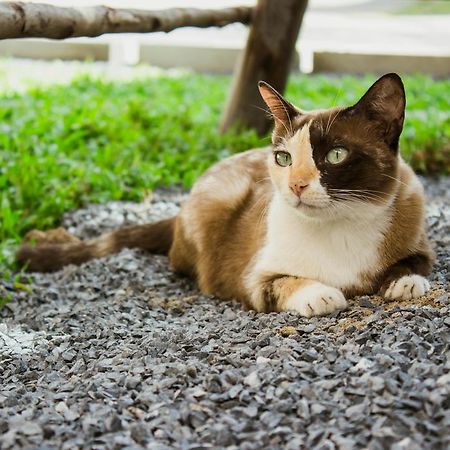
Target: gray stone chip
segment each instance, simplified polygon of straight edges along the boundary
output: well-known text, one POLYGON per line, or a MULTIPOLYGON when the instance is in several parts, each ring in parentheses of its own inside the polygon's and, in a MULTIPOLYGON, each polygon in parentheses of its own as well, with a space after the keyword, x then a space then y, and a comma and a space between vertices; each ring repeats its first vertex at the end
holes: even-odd
MULTIPOLYGON (((14 299, 0 310, 0 448, 79 449, 199 449, 218 448, 241 449, 390 449, 401 450, 450 448, 450 322, 449 287, 450 235, 449 178, 424 181, 430 199, 427 206, 430 233, 439 259, 432 274, 433 291, 424 301, 389 305, 373 295, 352 299, 350 310, 324 318, 303 319, 292 313, 264 314, 244 310, 238 303, 201 295, 192 282, 169 273, 166 258, 130 250, 77 267, 70 266, 52 275, 33 274, 32 293, 17 291, 0 281, 0 292, 13 292, 14 299)), ((151 204, 113 203, 91 206, 65 215, 64 225, 83 239, 128 223, 141 223, 175 214, 186 193, 176 189, 156 191, 151 204)))

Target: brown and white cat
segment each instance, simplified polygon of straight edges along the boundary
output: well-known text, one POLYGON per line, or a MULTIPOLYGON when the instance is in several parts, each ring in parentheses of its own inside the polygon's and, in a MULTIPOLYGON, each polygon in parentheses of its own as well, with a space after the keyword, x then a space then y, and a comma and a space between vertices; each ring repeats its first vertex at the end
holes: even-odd
POLYGON ((259 89, 274 118, 273 144, 271 148, 255 149, 231 157, 211 167, 195 184, 188 199, 176 217, 150 224, 127 227, 88 241, 78 241, 64 231, 32 232, 27 238, 37 240, 37 245, 23 244, 18 253, 18 260, 32 271, 54 271, 69 263, 77 264, 118 251, 126 247, 136 247, 169 255, 170 267, 175 271, 195 278, 202 292, 224 298, 234 298, 259 311, 295 311, 306 317, 327 314, 347 307, 346 297, 380 292, 388 300, 407 300, 421 296, 431 287, 425 277, 430 273, 433 257, 425 231, 423 189, 417 177, 399 155, 398 147, 404 119, 405 93, 400 76, 388 73, 379 79, 354 106, 307 112, 296 108, 265 82, 260 82, 259 89))

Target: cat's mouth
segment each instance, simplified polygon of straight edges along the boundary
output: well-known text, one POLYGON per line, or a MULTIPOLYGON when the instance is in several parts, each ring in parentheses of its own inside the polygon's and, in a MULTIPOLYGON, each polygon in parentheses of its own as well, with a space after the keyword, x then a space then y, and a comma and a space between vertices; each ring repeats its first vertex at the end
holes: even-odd
POLYGON ((305 198, 296 197, 292 196, 288 196, 284 198, 290 206, 296 210, 306 213, 313 213, 314 214, 323 211, 329 207, 329 200, 327 199, 320 198, 308 196, 304 196, 305 198))

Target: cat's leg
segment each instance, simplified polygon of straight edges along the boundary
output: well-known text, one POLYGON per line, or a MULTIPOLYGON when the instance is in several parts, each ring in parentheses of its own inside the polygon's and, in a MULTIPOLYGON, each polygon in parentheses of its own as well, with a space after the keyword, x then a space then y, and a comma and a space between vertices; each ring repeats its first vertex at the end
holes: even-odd
POLYGON ((425 253, 419 253, 403 259, 399 261, 386 270, 380 288, 380 294, 388 300, 410 300, 424 295, 430 288, 430 282, 424 277, 430 274, 432 263, 432 255, 425 253))
POLYGON ((276 275, 260 278, 260 286, 259 295, 253 298, 254 307, 259 310, 268 311, 294 311, 305 317, 319 316, 328 314, 347 308, 347 303, 343 293, 338 289, 326 285, 314 280, 290 276, 276 275))

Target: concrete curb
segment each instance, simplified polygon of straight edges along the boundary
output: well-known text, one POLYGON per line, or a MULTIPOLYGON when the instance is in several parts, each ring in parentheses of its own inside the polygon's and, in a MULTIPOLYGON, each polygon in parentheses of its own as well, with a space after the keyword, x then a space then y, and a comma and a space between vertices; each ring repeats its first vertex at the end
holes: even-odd
MULTIPOLYGON (((314 51, 313 56, 313 73, 325 72, 358 74, 370 72, 377 73, 383 73, 395 71, 405 74, 410 73, 424 73, 439 77, 450 77, 450 55, 437 55, 373 54, 360 52, 314 51)), ((147 63, 162 68, 172 68, 177 67, 190 68, 197 71, 223 74, 233 72, 242 50, 239 46, 219 46, 215 47, 190 44, 185 45, 174 43, 163 44, 159 43, 142 43, 134 42, 135 50, 140 53, 135 62, 147 63)), ((115 58, 115 50, 123 50, 116 41, 97 41, 82 40, 51 41, 42 39, 0 40, 0 56, 37 59, 86 60, 108 61, 115 58)), ((292 70, 298 71, 300 58, 298 51, 292 65, 292 70)), ((122 64, 129 62, 120 54, 117 62, 122 64)))
POLYGON ((41 39, 21 39, 19 40, 12 39, 0 41, 0 56, 39 59, 83 60, 95 60, 104 61, 108 60, 109 48, 109 44, 105 42, 95 42, 57 41, 53 41, 41 39))
POLYGON ((450 56, 401 55, 380 54, 347 53, 329 52, 314 52, 313 57, 313 73, 326 72, 360 74, 370 72, 376 73, 399 72, 403 74, 414 73, 426 73, 438 77, 446 77, 450 76, 450 56))

